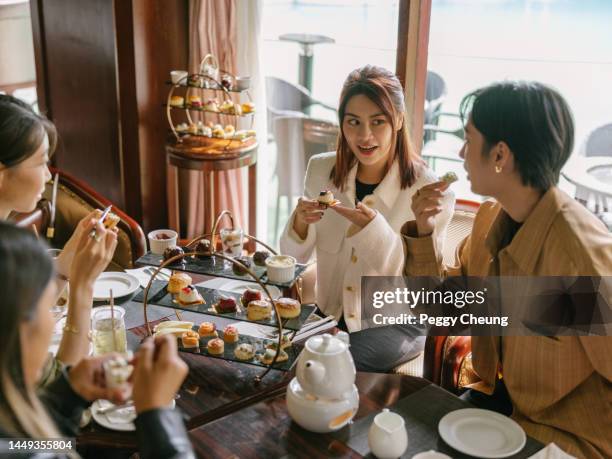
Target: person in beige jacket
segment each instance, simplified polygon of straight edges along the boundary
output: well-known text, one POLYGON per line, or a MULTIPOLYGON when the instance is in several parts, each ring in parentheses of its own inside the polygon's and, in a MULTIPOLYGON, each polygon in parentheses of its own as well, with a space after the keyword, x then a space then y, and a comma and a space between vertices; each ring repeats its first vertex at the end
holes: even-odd
MULTIPOLYGON (((535 276, 612 276, 612 236, 598 218, 556 187, 561 169, 570 155, 573 145, 573 121, 569 107, 556 91, 537 83, 506 82, 494 84, 468 95, 462 103, 462 114, 470 113, 465 128, 466 140, 461 152, 473 192, 496 198, 483 204, 476 216, 472 233, 458 247, 455 266, 443 266, 440 252, 431 237, 433 218, 437 213, 437 204, 443 193, 441 184, 431 184, 420 189, 413 199, 412 206, 416 217, 401 228, 406 248, 405 275, 535 276)), ((496 396, 501 387, 506 390, 512 405, 512 416, 529 435, 544 443, 554 442, 570 454, 588 458, 612 458, 612 336, 532 336, 476 337, 472 339, 473 367, 481 381, 471 385, 472 389, 496 396)))

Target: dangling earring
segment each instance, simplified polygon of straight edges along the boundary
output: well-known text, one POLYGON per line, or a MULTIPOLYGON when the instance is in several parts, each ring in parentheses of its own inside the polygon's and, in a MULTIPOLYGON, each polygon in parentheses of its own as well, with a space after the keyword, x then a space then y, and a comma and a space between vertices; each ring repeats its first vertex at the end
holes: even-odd
POLYGON ((502 172, 502 167, 497 165, 495 167, 495 172, 498 174, 502 172))

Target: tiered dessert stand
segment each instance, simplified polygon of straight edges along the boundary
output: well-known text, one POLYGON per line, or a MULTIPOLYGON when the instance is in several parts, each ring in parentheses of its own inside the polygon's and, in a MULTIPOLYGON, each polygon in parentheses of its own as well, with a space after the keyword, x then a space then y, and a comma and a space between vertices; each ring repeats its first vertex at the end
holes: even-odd
MULTIPOLYGON (((218 357, 266 367, 265 371, 254 379, 256 383, 260 382, 271 369, 289 371, 297 358, 297 352, 293 346, 287 349, 289 356, 289 361, 276 363, 280 353, 283 336, 283 329, 299 330, 315 309, 314 305, 301 305, 301 316, 295 319, 281 319, 268 286, 273 285, 285 288, 291 287, 305 268, 305 265, 297 264, 294 278, 290 282, 282 284, 272 282, 268 279, 264 268, 257 266, 250 268, 239 261, 217 250, 218 229, 223 217, 228 216, 231 222, 231 228, 235 229, 233 215, 225 209, 217 218, 212 232, 191 240, 184 248, 185 253, 163 260, 162 256, 148 253, 138 260, 137 264, 156 266, 155 271, 143 293, 144 318, 148 333, 152 335, 152 329, 148 319, 147 308, 149 304, 173 308, 180 321, 180 314, 176 309, 241 321, 251 321, 244 312, 222 314, 215 311, 210 303, 221 294, 238 297, 238 294, 197 287, 207 303, 197 307, 183 306, 174 303, 170 294, 164 293, 166 285, 155 280, 163 268, 205 275, 255 281, 262 289, 264 294, 273 306, 274 316, 272 321, 257 323, 276 327, 278 335, 276 346, 276 352, 271 364, 267 365, 255 359, 251 361, 244 361, 232 358, 233 354, 218 357), (204 239, 210 240, 210 253, 195 252, 194 248, 199 241, 204 239), (232 269, 232 265, 237 265, 248 274, 243 276, 235 274, 232 269), (150 298, 151 290, 158 290, 150 298)), ((245 339, 252 344, 264 346, 274 341, 264 340, 241 334, 241 339, 245 339)), ((272 248, 250 235, 244 234, 245 238, 263 246, 272 254, 277 254, 272 248)), ((208 355, 203 351, 198 353, 202 355, 208 355)))

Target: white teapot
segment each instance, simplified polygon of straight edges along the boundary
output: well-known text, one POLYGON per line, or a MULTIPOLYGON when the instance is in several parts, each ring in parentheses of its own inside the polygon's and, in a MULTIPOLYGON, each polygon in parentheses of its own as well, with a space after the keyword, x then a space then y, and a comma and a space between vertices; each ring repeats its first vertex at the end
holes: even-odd
POLYGON ((309 338, 298 360, 296 374, 301 387, 306 393, 320 398, 335 399, 345 398, 347 393, 351 391, 355 382, 356 370, 352 357, 348 349, 348 344, 342 340, 329 334, 323 334, 309 338))

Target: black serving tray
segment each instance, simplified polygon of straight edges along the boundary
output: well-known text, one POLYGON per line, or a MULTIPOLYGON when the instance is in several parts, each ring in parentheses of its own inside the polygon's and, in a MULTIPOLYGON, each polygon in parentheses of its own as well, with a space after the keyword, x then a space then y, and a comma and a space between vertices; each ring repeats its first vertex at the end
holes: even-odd
MULTIPOLYGON (((204 275, 250 281, 254 281, 250 275, 246 274, 242 275, 238 275, 233 272, 231 263, 219 257, 210 256, 202 259, 190 257, 186 257, 166 267, 170 269, 204 275)), ((296 264, 294 279, 286 283, 276 283, 268 280, 265 267, 258 266, 252 263, 251 269, 260 279, 262 283, 266 284, 275 285, 282 288, 288 288, 292 286, 298 276, 306 269, 307 265, 301 264, 296 264)), ((163 261, 163 256, 148 252, 135 262, 139 265, 160 266, 163 261)))
MULTIPOLYGON (((240 299, 241 295, 237 293, 197 286, 195 287, 200 293, 204 299, 205 303, 191 306, 184 306, 174 300, 172 295, 166 291, 167 283, 163 281, 154 281, 149 292, 147 303, 161 306, 233 320, 253 322, 269 326, 277 326, 273 311, 271 320, 254 321, 247 319, 246 307, 242 306, 240 299), (226 313, 217 313, 212 307, 222 295, 235 298, 239 307, 238 312, 226 313)), ((317 306, 310 304, 303 304, 301 307, 301 315, 292 319, 283 319, 283 329, 299 331, 310 316, 315 310, 317 306)), ((133 297, 133 301, 143 302, 144 290, 133 297)))
MULTIPOLYGON (((236 343, 224 343, 224 353, 221 355, 213 355, 208 353, 207 348, 207 342, 215 337, 199 338, 199 349, 193 348, 183 348, 181 338, 177 338, 179 350, 182 352, 204 355, 208 357, 215 358, 264 367, 270 366, 261 362, 256 356, 263 355, 268 344, 276 342, 278 340, 257 338, 240 334, 239 339, 236 343), (255 349, 255 357, 251 360, 246 361, 237 359, 234 354, 235 347, 243 343, 248 343, 253 345, 255 349)), ((272 368, 284 371, 290 371, 297 359, 301 350, 302 346, 294 344, 284 349, 288 356, 288 360, 272 365, 272 368)), ((217 330, 220 339, 223 339, 223 330, 217 330)), ((193 330, 198 332, 198 326, 194 325, 193 330)))

